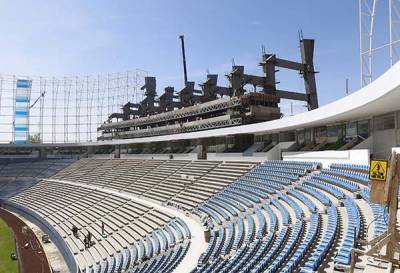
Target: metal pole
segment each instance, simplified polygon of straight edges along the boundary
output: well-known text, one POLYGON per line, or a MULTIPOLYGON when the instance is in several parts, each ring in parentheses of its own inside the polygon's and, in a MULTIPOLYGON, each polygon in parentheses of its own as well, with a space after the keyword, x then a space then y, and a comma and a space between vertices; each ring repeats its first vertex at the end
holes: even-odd
POLYGON ((363 59, 363 35, 362 18, 363 14, 362 13, 362 1, 364 0, 359 0, 359 43, 360 61, 360 79, 361 87, 365 86, 364 85, 364 79, 363 72, 364 68, 363 59))
POLYGON ((372 66, 373 68, 372 59, 372 52, 378 48, 373 49, 373 41, 375 21, 376 7, 376 0, 359 0, 359 16, 360 54, 361 76, 361 87, 362 87, 372 82, 372 66), (369 39, 365 42, 364 39, 369 39))
POLYGON ((16 91, 16 78, 14 74, 13 79, 13 116, 12 133, 12 140, 14 144, 15 142, 15 121, 16 117, 15 115, 16 107, 15 103, 16 91))
POLYGON ((392 6, 394 1, 393 0, 389 0, 389 38, 390 46, 389 44, 390 50, 389 48, 390 60, 390 66, 394 65, 393 64, 393 52, 394 48, 393 41, 393 35, 392 31, 393 31, 392 27, 393 22, 392 17, 392 6))
POLYGON ((93 126, 92 121, 93 103, 93 99, 95 90, 95 86, 96 80, 92 78, 91 83, 92 81, 90 93, 89 99, 90 97, 90 101, 89 106, 90 104, 89 113, 89 120, 87 128, 88 128, 89 136, 89 141, 92 141, 92 128, 93 126))
POLYGON ((28 101, 29 101, 27 106, 28 114, 26 120, 26 124, 27 128, 25 136, 29 144, 30 128, 30 122, 31 114, 30 103, 30 99, 32 94, 32 90, 33 86, 31 78, 28 75, 27 79, 29 82, 29 80, 31 81, 28 95, 28 101))
POLYGON ((66 77, 64 77, 63 85, 64 101, 64 136, 64 143, 66 143, 68 138, 67 134, 68 120, 68 110, 67 95, 67 84, 66 77))
POLYGON ((126 102, 129 102, 130 101, 129 96, 129 73, 127 70, 126 81, 126 102))
MULTIPOLYGON (((50 120, 51 127, 51 131, 49 128, 50 133, 51 143, 53 143, 53 128, 54 118, 53 120, 54 110, 54 77, 50 78, 52 79, 49 78, 50 83, 49 84, 50 91, 51 97, 51 115, 49 112, 50 117, 49 122, 50 120)), ((49 126, 50 128, 50 125, 49 126)))
POLYGON ((184 80, 185 84, 186 85, 188 81, 187 76, 186 58, 185 53, 184 36, 185 35, 180 35, 179 37, 181 40, 182 53, 183 61, 184 76, 184 80))
POLYGON ((373 48, 372 50, 373 44, 373 33, 375 17, 376 4, 376 0, 374 0, 373 3, 371 15, 370 29, 369 34, 369 49, 368 53, 369 71, 369 82, 367 83, 371 83, 372 81, 372 54, 373 48))
MULTIPOLYGON (((105 88, 104 83, 103 86, 102 90, 102 94, 100 97, 100 75, 98 75, 97 78, 97 88, 98 86, 97 94, 98 98, 97 99, 98 103, 97 120, 97 124, 95 129, 96 135, 96 139, 97 137, 97 127, 100 126, 103 118, 103 108, 105 92, 105 88)), ((103 83, 103 79, 102 82, 103 83)))
POLYGON ((107 77, 107 119, 109 114, 110 115, 111 114, 110 105, 111 101, 110 103, 110 74, 108 74, 107 77))
POLYGON ((69 121, 70 123, 69 114, 69 110, 70 100, 72 84, 72 79, 68 79, 67 96, 66 103, 66 107, 65 111, 66 119, 65 132, 64 132, 66 136, 66 142, 69 142, 69 121))
MULTIPOLYGON (((44 94, 40 99, 40 112, 39 129, 39 133, 42 144, 44 140, 43 122, 44 120, 44 99, 44 94)), ((40 91, 41 95, 46 93, 46 80, 42 80, 44 79, 41 77, 40 78, 40 91)))
POLYGON ((78 142, 78 79, 79 78, 75 77, 75 142, 78 142))
POLYGON ((89 78, 90 77, 86 76, 86 141, 89 141, 89 137, 88 133, 89 131, 88 126, 90 126, 89 124, 90 120, 89 115, 89 78))

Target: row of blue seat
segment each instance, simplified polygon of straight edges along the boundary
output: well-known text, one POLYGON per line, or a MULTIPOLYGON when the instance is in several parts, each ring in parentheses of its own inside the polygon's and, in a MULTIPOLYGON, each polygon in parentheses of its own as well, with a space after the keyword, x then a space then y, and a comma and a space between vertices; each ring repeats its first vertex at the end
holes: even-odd
POLYGON ((334 186, 326 182, 321 181, 313 178, 307 178, 303 180, 305 184, 313 187, 318 188, 322 190, 327 192, 332 195, 336 198, 340 200, 344 199, 345 198, 345 194, 340 190, 334 186))
POLYGON ((338 217, 336 209, 330 199, 321 192, 325 191, 342 200, 347 196, 336 185, 346 186, 349 190, 348 184, 354 186, 358 184, 329 173, 319 174, 319 178, 329 178, 328 183, 318 179, 318 176, 306 178, 303 183, 291 186, 294 178, 321 167, 321 164, 311 164, 284 162, 272 162, 268 161, 240 178, 204 203, 197 209, 210 216, 214 223, 221 226, 223 221, 227 221, 226 228, 220 227, 220 230, 224 230, 224 236, 216 238, 213 232, 209 247, 203 256, 195 272, 275 272, 279 270, 286 272, 292 272, 300 263, 310 246, 314 243, 319 231, 320 216, 315 203, 307 196, 313 196, 328 208, 328 226, 323 235, 323 239, 317 244, 312 256, 303 267, 303 270, 310 270, 319 266, 327 254, 334 239, 338 223, 338 217), (293 252, 294 247, 297 243, 304 226, 303 218, 305 213, 299 203, 303 203, 310 213, 310 224, 306 234, 293 252), (295 212, 296 219, 301 219, 294 225, 289 225, 293 221, 283 201, 295 212), (270 203, 263 203, 260 209, 255 205, 267 199, 271 200, 270 203), (281 221, 279 226, 277 217, 275 214, 275 210, 279 211, 281 221), (241 216, 246 210, 254 207, 254 215, 248 212, 241 216), (287 194, 280 193, 285 187, 287 190, 287 194), (227 257, 231 252, 231 250, 235 250, 234 255, 227 257), (270 194, 278 194, 278 199, 270 194), (268 245, 268 251, 262 248, 268 245), (268 218, 269 227, 264 216, 268 218), (253 220, 257 219, 257 226, 253 220))
POLYGON ((209 199, 207 202, 207 206, 215 206, 214 209, 218 209, 219 213, 224 215, 224 219, 230 220, 231 216, 237 216, 237 212, 235 208, 231 207, 229 204, 225 204, 220 201, 221 200, 215 199, 209 199))
POLYGON ((358 171, 365 172, 369 170, 369 165, 350 164, 337 163, 332 163, 330 166, 330 168, 339 169, 344 169, 358 171))
POLYGON ((190 232, 185 222, 181 218, 176 218, 168 223, 161 229, 157 230, 140 240, 139 240, 137 249, 134 244, 129 248, 115 256, 115 258, 104 272, 119 272, 123 271, 136 273, 143 272, 156 271, 160 269, 166 269, 162 272, 171 272, 179 263, 187 251, 190 245, 190 240, 185 240, 191 237, 190 232), (127 268, 130 264, 131 266, 127 268))
MULTIPOLYGON (((164 272, 169 273, 173 271, 178 265, 186 254, 190 246, 190 241, 188 241, 183 244, 179 245, 174 249, 170 249, 163 255, 154 258, 149 261, 134 268, 129 269, 124 272, 130 273, 134 273, 157 272, 164 272)), ((121 272, 120 270, 116 272, 121 272)))
POLYGON ((226 229, 226 238, 221 249, 221 255, 225 256, 227 254, 230 252, 233 242, 233 240, 235 232, 235 225, 231 222, 229 222, 226 229))
POLYGON ((256 208, 255 210, 255 214, 258 220, 258 228, 256 238, 260 239, 264 237, 266 235, 267 231, 267 223, 265 218, 260 209, 256 208))
POLYGON ((220 224, 225 221, 229 221, 231 219, 230 216, 231 216, 227 209, 222 206, 220 206, 217 202, 213 202, 212 201, 205 203, 204 206, 205 207, 210 210, 211 210, 218 216, 220 221, 217 222, 220 224))
POLYGON ((218 225, 221 225, 222 223, 222 221, 220 217, 214 210, 209 208, 207 204, 204 205, 199 207, 195 209, 194 208, 194 213, 201 215, 201 213, 197 213, 197 211, 204 213, 209 216, 212 220, 214 222, 218 225))
POLYGON ((225 240, 225 230, 226 229, 222 228, 217 231, 219 232, 214 234, 217 235, 217 239, 214 247, 210 255, 210 259, 214 259, 218 257, 222 247, 225 240))
POLYGON ((263 168, 259 166, 257 166, 248 173, 250 173, 254 172, 255 173, 267 175, 280 178, 284 178, 290 181, 294 181, 298 179, 299 177, 299 175, 279 172, 272 171, 267 168, 263 168))
POLYGON ((362 182, 363 183, 366 185, 369 185, 370 181, 370 180, 367 173, 363 173, 356 171, 347 170, 343 169, 336 169, 332 168, 334 169, 323 169, 322 168, 321 173, 328 174, 336 176, 348 177, 347 178, 362 182))
POLYGON ((318 190, 313 187, 309 186, 305 184, 302 184, 295 187, 298 191, 302 191, 314 197, 324 205, 326 206, 330 206, 332 201, 318 190))
POLYGON ((229 186, 229 189, 232 190, 236 190, 248 193, 250 193, 253 195, 255 195, 254 198, 250 198, 252 202, 257 203, 261 202, 261 199, 266 199, 268 196, 268 192, 264 191, 263 188, 265 187, 257 187, 257 186, 241 184, 237 183, 237 184, 229 186))
POLYGON ((284 225, 288 225, 291 221, 291 219, 288 211, 287 210, 280 202, 273 198, 272 200, 271 198, 271 203, 279 210, 282 218, 282 224, 284 225))
POLYGON ((275 239, 271 247, 264 257, 263 256, 260 260, 250 272, 253 273, 259 273, 263 272, 272 261, 272 259, 277 253, 284 243, 287 236, 289 232, 287 227, 283 227, 275 239))
POLYGON ((216 199, 225 204, 227 204, 234 208, 239 212, 243 212, 247 209, 241 203, 236 200, 229 198, 228 198, 222 194, 218 194, 210 198, 210 200, 215 199, 216 199))
POLYGON ((278 255, 274 260, 264 272, 273 273, 277 272, 277 271, 282 265, 294 248, 296 244, 299 239, 304 227, 304 225, 303 221, 297 221, 293 228, 292 227, 291 233, 287 241, 284 246, 280 251, 278 255))
POLYGON ((242 198, 242 200, 244 199, 248 201, 248 207, 252 207, 255 203, 259 203, 260 202, 260 198, 243 191, 234 189, 230 188, 232 187, 227 187, 224 191, 224 192, 230 194, 228 195, 233 195, 231 194, 238 196, 242 198))
POLYGON ((330 183, 338 186, 352 192, 357 192, 360 188, 358 184, 358 183, 339 177, 333 175, 320 173, 321 174, 316 174, 312 176, 312 178, 320 180, 328 181, 330 183))
POLYGON ((339 264, 350 265, 351 259, 351 251, 359 237, 360 233, 361 225, 361 219, 359 209, 355 202, 350 198, 346 198, 343 202, 346 208, 347 214, 347 226, 344 241, 335 257, 334 261, 339 264))
POLYGON ((270 223, 270 227, 269 232, 273 233, 274 232, 277 230, 278 226, 278 219, 275 213, 270 207, 270 206, 265 203, 262 207, 267 213, 269 217, 270 223))
POLYGON ((276 176, 272 176, 261 173, 250 171, 252 172, 247 173, 244 177, 248 177, 265 180, 267 181, 271 181, 275 182, 284 186, 287 186, 291 184, 291 180, 290 180, 286 178, 276 176))
POLYGON ((294 196, 292 197, 296 198, 304 204, 308 209, 310 213, 315 213, 318 211, 316 206, 306 195, 299 191, 294 188, 295 189, 288 190, 288 194, 294 196))
POLYGON ((284 186, 281 184, 271 180, 267 180, 262 178, 257 178, 249 176, 244 176, 238 180, 238 183, 250 185, 248 186, 258 186, 264 189, 275 190, 280 190, 284 189, 284 186))
POLYGON ((224 197, 235 202, 237 202, 241 204, 245 207, 250 207, 254 204, 251 202, 247 199, 241 196, 236 194, 237 193, 229 193, 224 191, 220 194, 224 197))
POLYGON ((279 198, 280 198, 284 201, 292 208, 293 208, 295 213, 296 219, 302 219, 304 215, 304 213, 301 207, 294 201, 293 201, 291 197, 285 194, 281 194, 283 193, 279 194, 279 198))
POLYGON ((238 218, 237 223, 237 229, 236 235, 233 242, 232 249, 235 250, 239 249, 241 245, 243 242, 245 234, 245 229, 244 222, 242 218, 238 218))
MULTIPOLYGON (((235 202, 241 203, 245 207, 250 207, 254 203, 261 202, 260 198, 268 198, 270 194, 275 192, 290 184, 291 180, 288 180, 286 171, 280 173, 274 171, 274 175, 265 175, 258 169, 255 171, 251 171, 236 182, 227 187, 223 192, 225 193, 224 200, 228 200, 235 196, 240 196, 239 200, 235 198, 235 202), (242 201, 246 198, 246 202, 242 201)), ((245 235, 245 240, 247 247, 252 246, 255 241, 252 240, 256 237, 258 239, 262 238, 266 225, 265 217, 259 209, 254 209, 258 222, 257 236, 254 236, 255 230, 255 226, 253 216, 248 214, 245 215, 247 223, 247 232, 244 232, 244 222, 242 227, 242 218, 238 222, 237 229, 231 249, 237 249, 236 255, 232 259, 239 262, 232 268, 237 268, 238 265, 251 258, 252 254, 241 255, 243 246, 237 246, 239 241, 243 239, 242 235, 245 235)), ((204 263, 199 270, 201 272, 213 272, 218 269, 221 273, 231 266, 223 259, 211 259, 208 263, 208 270, 204 271, 204 263)), ((282 217, 282 224, 287 225, 291 222, 289 213, 286 208, 277 200, 272 197, 271 204, 279 210, 282 217)), ((298 218, 302 218, 304 213, 299 205, 289 196, 283 195, 280 198, 293 208, 298 218)), ((263 204, 263 208, 268 215, 271 222, 270 231, 274 232, 277 228, 277 218, 275 214, 268 204, 263 204)), ((312 210, 309 211, 315 211, 315 207, 312 207, 309 200, 303 195, 299 198, 312 210)), ((222 245, 222 250, 227 249, 230 242, 231 235, 228 235, 222 245)), ((228 224, 227 233, 231 234, 231 225, 228 224)), ((229 212, 233 215, 234 213, 229 209, 225 209, 229 212)), ((310 164, 307 168, 313 168, 310 164)), ((222 214, 215 211, 214 214, 222 214)), ((216 209, 214 206, 214 210, 219 210, 220 208, 216 209)), ((224 255, 228 252, 224 250, 224 255)), ((277 166, 275 169, 281 167, 277 166)))
POLYGON ((279 160, 269 160, 264 162, 264 164, 268 165, 272 165, 276 164, 282 166, 301 166, 305 168, 307 168, 311 170, 314 170, 321 167, 321 163, 319 162, 301 161, 289 161, 283 160, 285 161, 279 160))
POLYGON ((139 241, 137 246, 133 245, 118 252, 99 263, 96 264, 92 269, 88 268, 85 270, 88 272, 104 273, 109 272, 118 272, 128 270, 128 267, 137 267, 144 261, 150 259, 157 259, 163 256, 175 246, 178 241, 178 245, 183 242, 185 238, 189 238, 190 237, 182 235, 186 233, 184 230, 185 223, 182 219, 176 218, 162 228, 156 230, 139 241), (168 235, 167 239, 166 233, 168 235))
MULTIPOLYGON (((198 272, 214 272, 214 270, 221 270, 219 272, 225 272, 226 268, 230 267, 229 263, 218 257, 213 256, 212 251, 226 254, 229 249, 237 249, 236 259, 239 263, 243 263, 243 259, 250 259, 255 253, 240 256, 241 250, 244 246, 253 245, 256 231, 255 224, 253 216, 247 213, 245 216, 247 223, 247 229, 244 233, 245 228, 244 223, 242 218, 238 218, 234 236, 233 235, 227 235, 224 242, 212 239, 206 252, 202 256, 199 263, 198 272), (216 251, 216 246, 221 244, 221 250, 216 251), (241 244, 243 237, 246 244, 241 244), (233 236, 234 240, 233 243, 231 241, 233 236), (208 259, 207 263, 203 262, 208 259), (232 247, 229 247, 231 243, 232 243, 232 247)), ((259 209, 255 209, 254 211, 259 221, 258 230, 262 234, 261 230, 266 229, 266 224, 264 216, 259 209), (265 224, 262 226, 263 220, 265 224)), ((282 218, 289 219, 283 221, 288 224, 290 216, 285 208, 279 201, 275 200, 273 202, 275 207, 286 215, 282 218)), ((268 208, 267 214, 271 215, 271 226, 272 230, 275 230, 277 223, 277 219, 275 214, 266 203, 263 207, 268 208)), ((227 233, 231 234, 231 221, 228 225, 227 233)), ((235 266, 231 265, 235 268, 237 267, 237 263, 235 266)), ((256 240, 260 239, 258 235, 256 240)))
POLYGON ((273 236, 272 234, 268 234, 261 242, 260 240, 260 245, 256 253, 249 259, 248 260, 245 266, 238 272, 244 272, 248 273, 265 255, 273 240, 273 236))
POLYGON ((286 174, 291 174, 298 175, 302 176, 306 174, 308 170, 305 168, 290 168, 281 166, 265 165, 261 164, 259 167, 259 169, 265 170, 269 170, 274 172, 278 172, 286 174))
POLYGON ((324 259, 326 255, 329 251, 335 239, 337 231, 338 225, 338 216, 337 207, 332 206, 327 209, 328 220, 328 224, 322 238, 318 244, 317 248, 313 252, 299 272, 304 273, 314 272, 318 269, 324 259))
POLYGON ((229 262, 232 266, 225 266, 222 268, 222 272, 241 272, 246 263, 255 255, 261 243, 261 239, 256 239, 255 241, 251 242, 248 246, 247 248, 247 245, 242 246, 242 248, 246 248, 246 250, 242 256, 235 259, 235 257, 229 262))
POLYGON ((246 244, 248 244, 254 240, 256 231, 256 227, 254 219, 252 215, 248 213, 247 213, 245 217, 247 222, 247 230, 244 242, 246 244))
POLYGON ((202 253, 200 257, 199 256, 198 264, 200 267, 204 265, 210 256, 215 246, 217 240, 217 236, 215 236, 216 231, 211 230, 210 233, 210 240, 206 250, 202 253))
POLYGON ((310 222, 309 227, 307 233, 305 237, 301 242, 299 246, 296 248, 295 252, 286 264, 282 269, 281 272, 286 273, 291 273, 296 270, 299 264, 313 243, 314 243, 317 236, 319 229, 320 214, 312 214, 310 217, 310 222))
POLYGON ((385 206, 371 202, 370 197, 370 190, 366 188, 364 188, 364 189, 360 191, 360 194, 364 200, 368 203, 371 208, 373 212, 374 218, 374 237, 376 237, 382 234, 387 230, 388 226, 388 212, 385 208, 385 206))

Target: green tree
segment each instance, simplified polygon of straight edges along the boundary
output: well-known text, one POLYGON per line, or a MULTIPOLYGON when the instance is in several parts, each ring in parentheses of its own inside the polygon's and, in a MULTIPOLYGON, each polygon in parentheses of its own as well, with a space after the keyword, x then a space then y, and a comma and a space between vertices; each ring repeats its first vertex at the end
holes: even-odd
POLYGON ((41 139, 40 134, 31 134, 33 135, 29 135, 29 142, 35 144, 41 143, 41 139))

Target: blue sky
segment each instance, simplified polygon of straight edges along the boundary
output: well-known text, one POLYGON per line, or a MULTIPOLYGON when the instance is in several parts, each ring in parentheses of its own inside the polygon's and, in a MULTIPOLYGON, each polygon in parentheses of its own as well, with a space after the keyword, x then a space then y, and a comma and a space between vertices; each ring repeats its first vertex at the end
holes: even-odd
MULTIPOLYGON (((206 70, 220 74, 219 84, 226 85, 223 75, 229 72, 233 56, 236 64, 244 64, 246 72, 262 74, 257 64, 261 53, 261 45, 265 45, 268 52, 276 53, 279 57, 300 60, 297 32, 302 29, 305 37, 316 39, 315 64, 317 71, 317 84, 321 106, 345 95, 345 79, 349 78, 351 92, 360 87, 359 65, 358 0, 338 0, 334 1, 306 0, 298 1, 290 0, 256 0, 250 1, 228 0, 196 0, 108 1, 42 1, 4 1, 0 1, 0 74, 55 76, 95 75, 141 68, 156 76, 159 93, 166 85, 172 85, 179 90, 183 83, 179 36, 184 33, 186 40, 189 79, 198 83, 205 79, 206 70)), ((282 89, 303 89, 303 83, 295 73, 279 72, 277 78, 282 89)), ((378 34, 384 37, 383 25, 378 25, 378 34)), ((378 73, 386 69, 386 64, 382 61, 378 73)), ((380 20, 385 21, 386 13, 380 20)))

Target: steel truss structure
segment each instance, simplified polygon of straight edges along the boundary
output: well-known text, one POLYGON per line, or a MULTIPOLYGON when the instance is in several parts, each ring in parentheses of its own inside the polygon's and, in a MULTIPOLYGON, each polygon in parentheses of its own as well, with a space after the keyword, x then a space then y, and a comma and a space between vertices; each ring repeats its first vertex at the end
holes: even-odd
POLYGON ((241 100, 237 96, 232 98, 224 98, 217 100, 180 109, 173 111, 158 114, 146 117, 138 118, 120 122, 116 123, 110 123, 102 124, 99 129, 116 128, 124 128, 128 126, 139 126, 174 120, 191 117, 222 110, 231 108, 237 106, 241 106, 241 100))
POLYGON ((53 77, 35 77, 8 75, 0 75, 0 143, 14 143, 13 124, 15 117, 15 105, 16 85, 17 79, 26 79, 32 81, 30 113, 29 118, 29 134, 32 140, 43 143, 73 143, 97 141, 97 129, 107 118, 110 113, 120 110, 120 107, 128 101, 137 103, 143 99, 143 91, 139 89, 144 83, 144 79, 147 75, 146 71, 138 69, 122 73, 94 76, 57 78, 53 77))
POLYGON ((161 135, 175 134, 206 130, 234 126, 242 124, 242 118, 232 118, 228 115, 224 116, 202 120, 189 122, 181 124, 168 125, 140 130, 132 130, 128 131, 116 132, 104 133, 100 140, 103 140, 119 139, 130 138, 147 137, 161 135))
POLYGON ((362 87, 371 83, 376 76, 374 73, 374 69, 373 56, 375 51, 387 48, 389 48, 388 63, 391 66, 399 60, 400 56, 400 0, 359 0, 359 18, 360 52, 360 71, 361 85, 362 87), (388 38, 389 42, 379 42, 377 46, 376 31, 378 5, 381 1, 387 3, 388 20, 389 36, 388 38))

